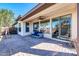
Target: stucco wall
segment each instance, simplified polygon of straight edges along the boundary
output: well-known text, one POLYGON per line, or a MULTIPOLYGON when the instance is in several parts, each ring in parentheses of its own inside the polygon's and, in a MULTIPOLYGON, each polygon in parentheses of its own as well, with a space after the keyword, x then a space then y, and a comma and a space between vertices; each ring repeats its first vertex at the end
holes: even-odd
POLYGON ((17 30, 18 34, 24 36, 31 34, 33 32, 33 28, 32 24, 34 23, 30 22, 29 25, 29 32, 26 32, 26 27, 25 23, 27 22, 21 22, 19 21, 17 25, 17 29, 19 26, 19 22, 21 25, 21 32, 19 32, 18 28, 17 30))
POLYGON ((24 37, 26 35, 30 35, 32 32, 32 23, 29 23, 29 32, 26 32, 26 27, 24 22, 24 29, 23 29, 24 31, 23 35, 24 33, 24 37))
POLYGON ((73 14, 74 18, 74 19, 73 23, 76 23, 74 24, 73 25, 73 32, 74 30, 73 37, 75 46, 77 53, 78 57, 79 55, 79 2, 76 6, 76 10, 74 16, 73 14))
POLYGON ((24 29, 23 31, 24 27, 23 22, 19 22, 18 21, 18 27, 17 31, 18 29, 18 34, 23 36, 24 34, 23 35, 24 31, 24 29), (21 24, 21 31, 19 33, 19 23, 21 24))

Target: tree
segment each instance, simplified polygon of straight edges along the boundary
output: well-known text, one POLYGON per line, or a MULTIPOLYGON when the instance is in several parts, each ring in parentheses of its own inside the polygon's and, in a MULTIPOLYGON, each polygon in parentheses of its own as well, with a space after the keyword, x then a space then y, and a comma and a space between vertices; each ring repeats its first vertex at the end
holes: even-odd
MULTIPOLYGON (((3 27, 9 27, 13 24, 14 14, 11 10, 5 9, 0 9, 0 28, 3 27)), ((1 30, 0 29, 0 31, 1 31, 1 30)))

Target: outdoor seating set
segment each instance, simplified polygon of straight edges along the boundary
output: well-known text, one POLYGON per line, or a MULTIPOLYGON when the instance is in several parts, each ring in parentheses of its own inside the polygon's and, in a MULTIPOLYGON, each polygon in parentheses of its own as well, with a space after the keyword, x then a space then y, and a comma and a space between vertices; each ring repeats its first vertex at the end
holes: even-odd
POLYGON ((43 32, 41 31, 34 30, 34 31, 31 35, 33 36, 31 37, 36 37, 43 38, 44 36, 43 32))

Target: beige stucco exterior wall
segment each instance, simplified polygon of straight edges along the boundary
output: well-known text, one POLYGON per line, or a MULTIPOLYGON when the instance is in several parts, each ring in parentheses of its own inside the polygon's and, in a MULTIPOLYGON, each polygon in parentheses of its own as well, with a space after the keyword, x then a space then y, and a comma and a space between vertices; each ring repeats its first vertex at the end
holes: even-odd
POLYGON ((29 23, 29 32, 26 32, 26 25, 25 24, 26 22, 19 21, 18 24, 18 28, 19 26, 19 22, 21 25, 21 31, 20 33, 18 29, 18 34, 23 36, 28 35, 30 35, 32 32, 32 23, 29 23))

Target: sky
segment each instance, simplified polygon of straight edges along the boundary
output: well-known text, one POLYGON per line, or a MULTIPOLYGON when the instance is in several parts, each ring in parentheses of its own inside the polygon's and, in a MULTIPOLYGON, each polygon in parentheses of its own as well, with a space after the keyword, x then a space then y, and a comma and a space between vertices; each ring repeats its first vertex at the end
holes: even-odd
POLYGON ((0 9, 8 9, 13 11, 15 18, 19 16, 20 15, 24 15, 25 14, 30 10, 38 4, 34 3, 0 3, 0 9))

